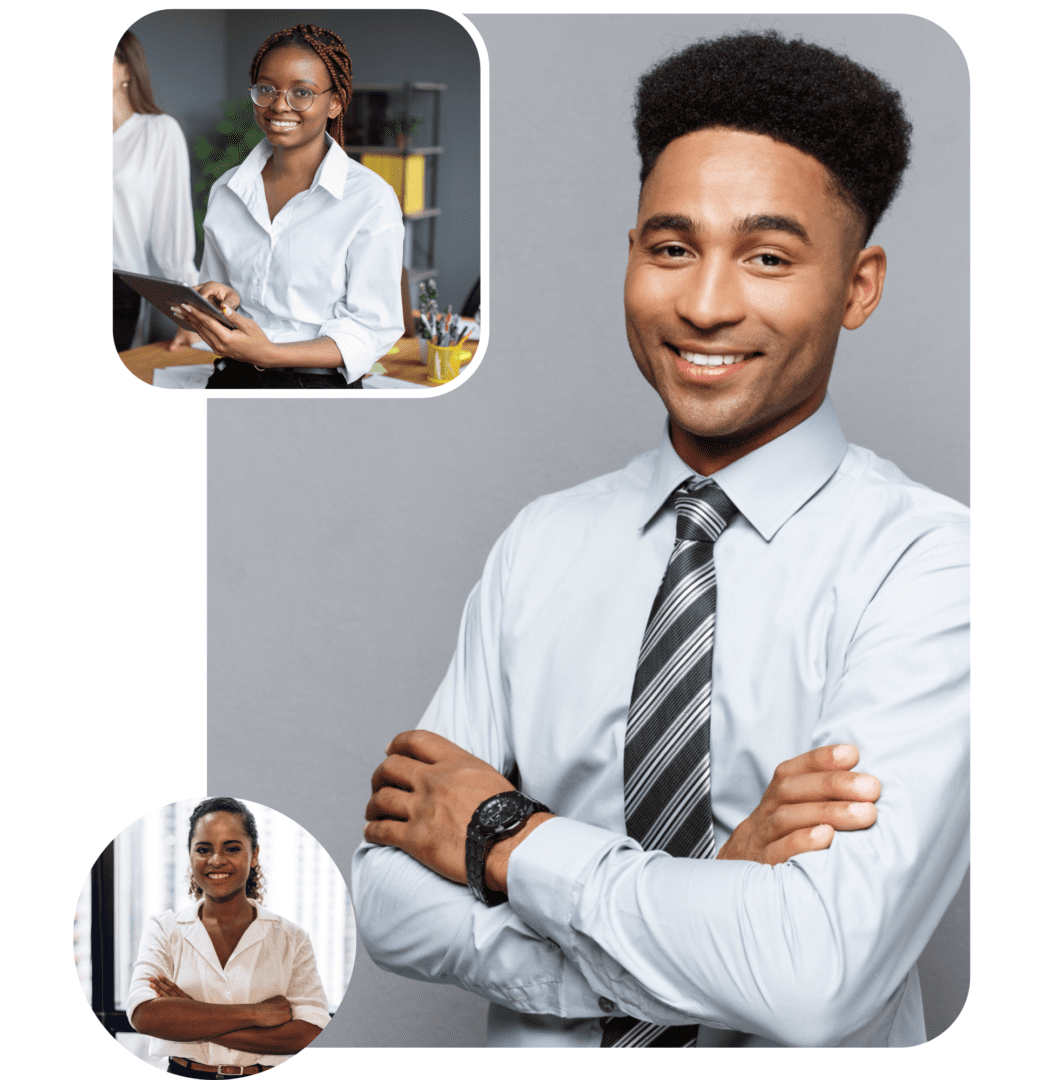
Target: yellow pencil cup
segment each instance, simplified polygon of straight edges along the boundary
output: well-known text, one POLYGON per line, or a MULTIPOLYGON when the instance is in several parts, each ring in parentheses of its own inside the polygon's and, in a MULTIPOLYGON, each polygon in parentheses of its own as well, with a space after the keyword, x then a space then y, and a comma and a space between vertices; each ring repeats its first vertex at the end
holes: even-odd
POLYGON ((457 377, 460 372, 461 364, 471 358, 472 354, 468 349, 459 345, 447 346, 439 346, 429 343, 428 350, 427 370, 429 382, 435 384, 443 384, 457 377))

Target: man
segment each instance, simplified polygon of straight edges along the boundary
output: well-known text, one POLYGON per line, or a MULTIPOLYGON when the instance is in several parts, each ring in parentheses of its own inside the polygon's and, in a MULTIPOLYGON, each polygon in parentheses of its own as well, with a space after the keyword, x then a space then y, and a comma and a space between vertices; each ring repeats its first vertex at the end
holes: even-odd
POLYGON ((466 608, 456 657, 418 731, 396 736, 375 776, 365 838, 352 869, 359 928, 373 959, 393 971, 465 987, 491 1000, 488 1037, 494 1045, 911 1045, 925 1040, 916 960, 961 881, 967 861, 967 519, 963 507, 908 480, 893 466, 846 442, 825 394, 840 330, 860 327, 881 300, 886 254, 867 240, 896 191, 907 160, 909 128, 896 93, 873 74, 826 50, 767 33, 701 42, 657 66, 641 80, 636 121, 643 182, 636 225, 630 234, 625 302, 630 350, 669 411, 668 438, 620 472, 531 504, 497 543, 466 608), (875 775, 851 773, 859 757, 875 775))

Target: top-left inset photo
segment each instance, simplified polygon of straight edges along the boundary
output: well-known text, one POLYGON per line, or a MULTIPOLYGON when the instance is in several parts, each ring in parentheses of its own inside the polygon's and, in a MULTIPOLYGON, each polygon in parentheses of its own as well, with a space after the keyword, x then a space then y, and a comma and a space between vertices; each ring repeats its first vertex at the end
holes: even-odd
POLYGON ((151 13, 130 26, 116 44, 113 59, 113 337, 120 360, 133 377, 166 389, 399 391, 408 396, 449 384, 481 358, 481 46, 464 24, 438 11, 401 9, 341 10, 168 10, 151 13))

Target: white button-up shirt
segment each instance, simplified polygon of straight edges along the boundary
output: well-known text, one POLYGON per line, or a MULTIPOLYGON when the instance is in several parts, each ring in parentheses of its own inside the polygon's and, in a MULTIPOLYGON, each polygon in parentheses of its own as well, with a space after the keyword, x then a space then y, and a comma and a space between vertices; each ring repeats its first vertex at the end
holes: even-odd
POLYGON ((330 136, 324 135, 328 149, 309 189, 294 196, 271 222, 261 171, 274 150, 265 138, 240 165, 223 174, 212 187, 204 225, 205 243, 199 280, 229 284, 241 297, 241 312, 256 321, 272 342, 285 343, 328 337, 335 342, 344 360, 341 369, 350 382, 369 371, 403 334, 401 286, 404 229, 399 202, 392 188, 377 174, 350 159, 330 136))
MULTIPOLYGON (((224 967, 220 964, 210 937, 199 917, 199 900, 176 912, 168 911, 150 918, 143 935, 126 1002, 126 1015, 132 1020, 133 1011, 143 1002, 157 997, 147 979, 158 974, 171 980, 193 999, 212 1004, 254 1004, 282 994, 291 1002, 292 1018, 323 1028, 330 1022, 327 999, 318 974, 312 946, 306 931, 251 901, 257 912, 224 967)), ((152 1038, 151 1057, 179 1056, 205 1064, 250 1065, 254 1064, 277 1065, 293 1055, 258 1054, 225 1048, 209 1041, 176 1042, 152 1038)))
POLYGON ((498 542, 466 607, 455 657, 422 723, 487 761, 559 815, 537 828, 510 856, 507 903, 490 909, 398 850, 363 845, 354 857, 352 882, 359 931, 375 963, 405 975, 464 987, 491 1000, 488 1041, 495 1045, 599 1045, 603 1015, 624 1013, 662 1024, 701 1023, 700 1044, 909 1045, 926 1039, 916 961, 963 879, 968 857, 968 541, 966 508, 907 479, 896 467, 845 440, 829 400, 801 425, 713 475, 741 512, 714 544, 717 596, 711 715, 711 794, 717 847, 757 805, 777 764, 821 745, 848 742, 861 748, 860 768, 883 782, 876 825, 864 831, 837 833, 830 848, 771 867, 748 861, 691 860, 643 850, 625 835, 623 767, 627 717, 641 639, 673 545, 677 517, 667 498, 691 473, 668 441, 619 472, 530 504, 498 542))
POLYGON ((113 134, 113 265, 115 269, 161 277, 193 284, 197 281, 197 271, 193 262, 195 251, 195 227, 191 203, 189 162, 185 138, 176 120, 172 116, 134 113, 113 134))

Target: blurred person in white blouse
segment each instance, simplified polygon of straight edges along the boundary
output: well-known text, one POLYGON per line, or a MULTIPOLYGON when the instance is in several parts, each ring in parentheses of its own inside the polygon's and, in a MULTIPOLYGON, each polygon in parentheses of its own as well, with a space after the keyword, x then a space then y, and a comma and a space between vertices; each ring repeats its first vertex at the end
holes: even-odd
POLYGON ((263 878, 259 862, 258 830, 253 813, 237 799, 219 797, 203 800, 191 814, 188 842, 193 902, 178 912, 167 911, 150 919, 143 935, 126 1004, 126 1013, 136 1031, 152 1036, 152 1058, 168 1058, 168 1073, 189 1077, 213 1077, 223 1068, 223 1075, 250 1075, 268 1070, 306 1047, 330 1020, 326 996, 318 974, 312 946, 305 930, 261 907, 263 878))
POLYGON ((208 388, 360 388, 362 378, 404 333, 401 282, 404 230, 399 202, 391 186, 373 172, 349 159, 345 151, 344 114, 351 96, 352 70, 349 54, 337 34, 306 23, 274 33, 260 47, 249 68, 255 120, 265 136, 241 165, 221 175, 211 190, 204 226, 205 242, 198 292, 223 309, 236 328, 231 331, 187 304, 182 313, 197 334, 181 330, 168 347, 178 349, 201 340, 219 356, 208 388))
MULTIPOLYGON (((185 138, 175 118, 162 113, 155 103, 143 46, 130 30, 121 37, 113 58, 113 268, 195 284, 197 278, 193 213, 191 205, 189 161, 185 138)), ((141 297, 113 274, 113 330, 117 351, 132 347, 141 307, 141 297)))

